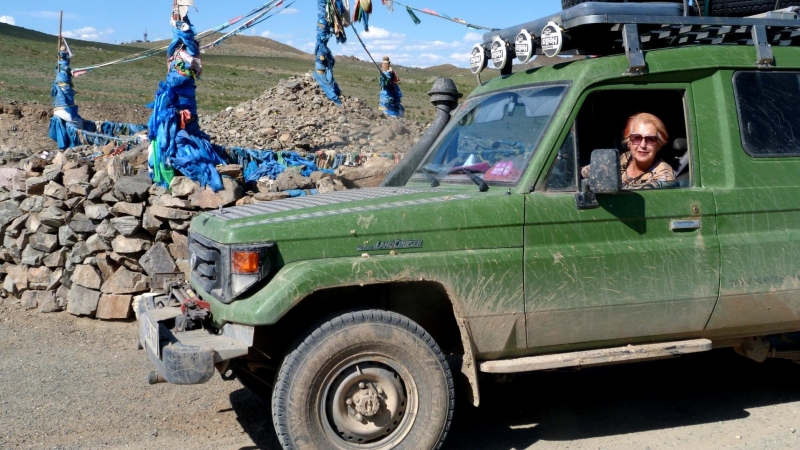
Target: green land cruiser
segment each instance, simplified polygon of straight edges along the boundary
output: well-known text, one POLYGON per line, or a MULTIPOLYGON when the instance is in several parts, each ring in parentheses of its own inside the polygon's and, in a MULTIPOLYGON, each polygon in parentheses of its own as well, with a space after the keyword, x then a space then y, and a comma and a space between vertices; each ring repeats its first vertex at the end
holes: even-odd
POLYGON ((477 74, 489 63, 503 75, 479 86, 460 106, 452 81, 439 79, 430 95, 440 114, 432 127, 381 187, 222 209, 195 217, 190 227, 191 286, 172 288, 170 295, 150 296, 138 305, 139 340, 155 367, 149 381, 191 384, 205 383, 216 371, 272 399, 273 422, 285 449, 436 449, 444 443, 453 415, 456 386, 464 386, 464 403, 479 404, 481 374, 504 374, 659 358, 729 346, 755 360, 793 355, 777 344, 800 329, 800 47, 800 24, 795 8, 744 18, 686 15, 680 3, 624 3, 588 2, 541 20, 487 34, 473 52, 472 65, 477 74), (660 189, 623 190, 619 161, 627 118, 642 111, 661 118, 670 136, 658 155, 675 173, 660 189), (585 55, 548 66, 511 70, 514 58, 523 61, 539 55, 585 55))

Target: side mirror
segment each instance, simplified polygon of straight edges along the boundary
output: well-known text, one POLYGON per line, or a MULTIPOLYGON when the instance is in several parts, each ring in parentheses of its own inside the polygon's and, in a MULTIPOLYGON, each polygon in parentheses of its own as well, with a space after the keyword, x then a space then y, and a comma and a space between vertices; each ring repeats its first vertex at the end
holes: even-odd
POLYGON ((592 152, 588 179, 591 192, 598 194, 618 194, 622 187, 620 162, 618 149, 599 149, 592 152))
POLYGON ((622 187, 621 172, 618 149, 598 149, 592 151, 588 178, 581 181, 581 192, 576 193, 576 206, 578 210, 589 209, 593 209, 599 207, 595 194, 618 194, 622 187))

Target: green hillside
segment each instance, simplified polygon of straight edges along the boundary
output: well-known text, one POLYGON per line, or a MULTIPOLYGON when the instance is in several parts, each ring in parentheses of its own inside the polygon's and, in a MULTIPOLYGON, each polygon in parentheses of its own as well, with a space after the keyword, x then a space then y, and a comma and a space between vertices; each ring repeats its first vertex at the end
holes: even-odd
MULTIPOLYGON (((200 110, 206 113, 212 113, 257 97, 280 80, 292 75, 302 75, 313 69, 313 56, 265 38, 251 37, 238 37, 225 42, 226 48, 211 51, 203 56, 204 74, 198 85, 197 97, 200 110)), ((0 23, 0 98, 49 103, 56 59, 56 36, 0 23)), ((156 57, 135 62, 96 70, 74 80, 77 102, 97 102, 142 105, 151 102, 159 82, 166 75, 165 58, 156 57)), ((476 85, 475 77, 467 70, 449 66, 420 69, 396 66, 405 96, 404 101, 409 119, 423 121, 432 118, 434 112, 427 95, 434 77, 445 76, 453 78, 462 92, 467 95, 476 85)), ((374 65, 349 57, 338 57, 335 75, 344 95, 366 99, 371 106, 377 108, 379 88, 377 81, 378 72, 374 65)), ((114 45, 75 40, 69 40, 74 53, 72 68, 78 68, 115 59, 142 50, 140 45, 114 45)), ((484 73, 484 81, 497 72, 484 73)))

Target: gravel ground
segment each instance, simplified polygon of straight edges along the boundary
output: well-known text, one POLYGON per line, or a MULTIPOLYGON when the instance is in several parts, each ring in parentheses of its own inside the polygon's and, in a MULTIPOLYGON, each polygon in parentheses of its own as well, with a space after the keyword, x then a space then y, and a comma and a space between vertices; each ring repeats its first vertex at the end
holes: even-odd
MULTIPOLYGON (((598 368, 580 371, 526 374, 504 384, 486 383, 482 384, 483 405, 477 409, 460 404, 445 449, 544 449, 800 449, 800 377, 800 366, 784 361, 770 361, 759 365, 737 356, 727 349, 708 354, 687 356, 677 360, 598 368)), ((198 449, 257 449, 280 450, 271 427, 269 404, 244 389, 237 381, 224 382, 218 376, 203 386, 146 385, 144 378, 150 367, 145 354, 134 347, 136 328, 133 322, 102 322, 61 313, 46 315, 0 305, 0 449, 152 449, 175 448, 198 449)))

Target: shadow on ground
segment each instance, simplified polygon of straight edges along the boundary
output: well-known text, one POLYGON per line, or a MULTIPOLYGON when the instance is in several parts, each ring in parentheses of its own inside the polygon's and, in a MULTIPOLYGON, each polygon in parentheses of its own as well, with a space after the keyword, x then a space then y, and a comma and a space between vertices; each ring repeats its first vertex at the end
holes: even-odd
MULTIPOLYGON (((772 360, 759 364, 736 355, 729 348, 703 354, 689 355, 676 359, 594 368, 571 372, 543 372, 517 375, 511 382, 499 384, 488 380, 481 385, 482 405, 478 408, 469 406, 460 398, 452 427, 443 450, 484 449, 491 450, 524 449, 540 441, 569 441, 673 428, 746 418, 750 408, 800 401, 800 386, 796 381, 800 373, 800 367, 787 361, 772 360)), ((231 402, 244 431, 250 436, 258 449, 280 450, 272 425, 268 402, 243 389, 231 393, 231 402)))

